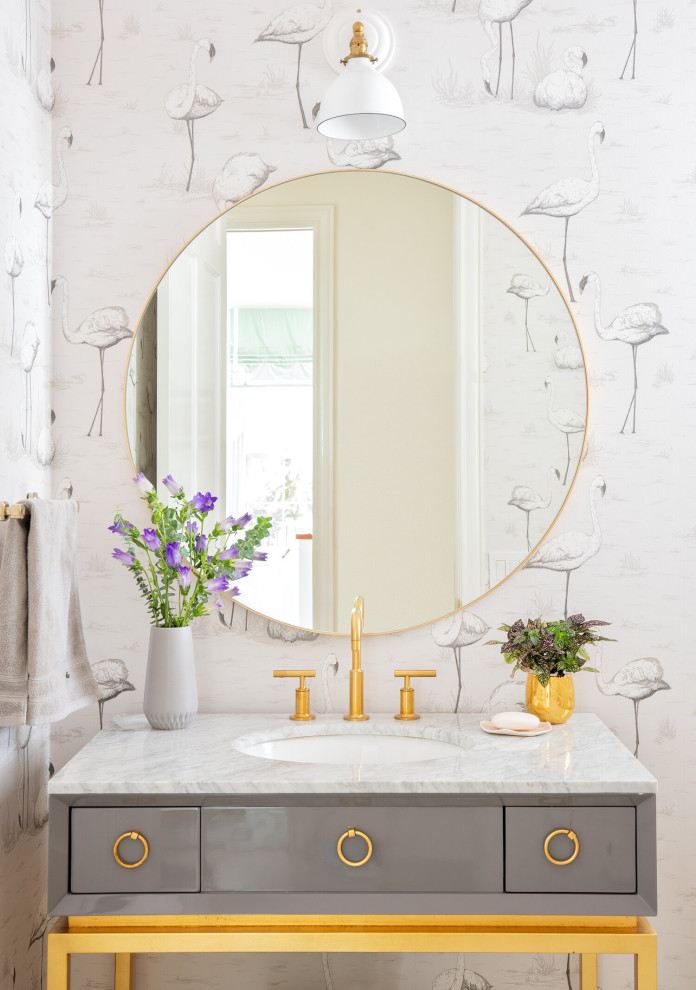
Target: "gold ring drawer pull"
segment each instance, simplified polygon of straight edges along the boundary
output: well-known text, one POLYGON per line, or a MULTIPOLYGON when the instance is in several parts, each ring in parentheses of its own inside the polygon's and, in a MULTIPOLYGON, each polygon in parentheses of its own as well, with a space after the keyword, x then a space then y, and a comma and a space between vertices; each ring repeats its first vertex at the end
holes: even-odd
POLYGON ((136 831, 130 831, 120 835, 115 842, 113 848, 113 856, 117 863, 122 867, 128 869, 133 869, 138 867, 144 863, 148 857, 149 853, 149 845, 145 837, 140 833, 136 831), (122 860, 119 854, 118 849, 121 841, 126 838, 138 840, 143 844, 144 849, 142 857, 136 862, 132 863, 128 863, 122 860))
POLYGON ((339 857, 343 863, 351 867, 359 867, 367 863, 371 857, 373 852, 373 845, 368 835, 361 831, 351 827, 345 832, 341 836, 338 841, 337 848, 337 852, 339 857), (359 861, 352 861, 346 858, 342 851, 342 847, 343 843, 346 838, 353 838, 357 836, 361 837, 367 844, 367 853, 363 859, 359 861))
POLYGON ((573 862, 579 854, 580 847, 578 838, 574 831, 566 829, 559 829, 550 833, 547 837, 544 844, 544 852, 547 859, 555 865, 564 866, 573 862), (574 843, 574 850, 571 856, 564 860, 559 860, 552 857, 549 851, 549 842, 557 835, 565 835, 574 843))

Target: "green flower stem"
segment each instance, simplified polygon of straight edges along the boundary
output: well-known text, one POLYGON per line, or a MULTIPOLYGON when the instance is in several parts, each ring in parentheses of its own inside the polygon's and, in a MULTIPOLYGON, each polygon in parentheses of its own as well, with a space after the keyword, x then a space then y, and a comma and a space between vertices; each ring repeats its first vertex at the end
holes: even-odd
POLYGON ((156 607, 156 611, 161 611, 161 605, 157 587, 156 576, 150 560, 147 561, 152 575, 152 580, 146 568, 141 565, 141 569, 150 590, 150 594, 152 595, 153 603, 156 607))
MULTIPOLYGON (((162 598, 159 591, 159 587, 156 570, 149 548, 145 547, 145 552, 147 557, 148 563, 152 577, 152 589, 153 597, 157 604, 159 613, 163 616, 162 598)), ((148 584, 150 584, 149 577, 148 579, 148 584)))
POLYGON ((169 597, 170 593, 169 589, 170 583, 169 567, 168 566, 164 576, 165 582, 164 608, 165 614, 165 623, 167 626, 171 626, 171 617, 169 597))
POLYGON ((197 574, 195 586, 183 618, 183 624, 187 625, 190 620, 191 613, 197 602, 198 597, 203 591, 203 583, 197 574))

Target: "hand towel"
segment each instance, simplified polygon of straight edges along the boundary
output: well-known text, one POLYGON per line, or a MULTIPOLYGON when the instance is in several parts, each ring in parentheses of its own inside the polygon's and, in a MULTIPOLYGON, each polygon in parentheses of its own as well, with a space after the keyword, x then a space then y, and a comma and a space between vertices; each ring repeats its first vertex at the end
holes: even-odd
POLYGON ((15 726, 25 724, 27 695, 27 554, 28 520, 12 519, 0 522, 0 726, 15 726))
POLYGON ((88 661, 81 619, 77 578, 77 505, 73 500, 33 500, 25 502, 29 515, 23 520, 10 520, 0 524, 5 529, 0 564, 0 586, 3 596, 0 612, 0 725, 39 725, 61 720, 73 711, 99 700, 99 689, 88 661))

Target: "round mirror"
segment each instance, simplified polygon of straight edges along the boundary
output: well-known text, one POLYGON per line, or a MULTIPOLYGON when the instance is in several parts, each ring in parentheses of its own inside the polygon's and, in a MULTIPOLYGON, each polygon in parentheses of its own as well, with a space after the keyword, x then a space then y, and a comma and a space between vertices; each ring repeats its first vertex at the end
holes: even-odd
POLYGON ((267 555, 239 585, 241 604, 282 623, 328 633, 347 632, 354 596, 364 596, 369 633, 397 630, 433 621, 473 602, 518 568, 551 527, 572 485, 584 443, 587 390, 582 350, 568 306, 547 269, 519 235, 483 207, 435 183, 395 173, 335 171, 298 178, 261 191, 210 222, 181 252, 156 286, 133 339, 126 379, 126 422, 133 465, 161 489, 161 479, 170 473, 189 491, 217 494, 218 518, 247 512, 273 517, 267 555))

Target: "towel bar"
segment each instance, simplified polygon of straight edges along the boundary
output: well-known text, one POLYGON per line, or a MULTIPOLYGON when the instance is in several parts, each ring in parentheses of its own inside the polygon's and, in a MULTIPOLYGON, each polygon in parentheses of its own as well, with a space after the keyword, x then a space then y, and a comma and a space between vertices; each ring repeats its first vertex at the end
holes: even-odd
MULTIPOLYGON (((5 500, 0 503, 0 522, 9 518, 22 519, 26 517, 26 505, 18 503, 11 505, 5 500)), ((38 498, 38 493, 34 492, 29 492, 25 498, 32 499, 38 498)))

